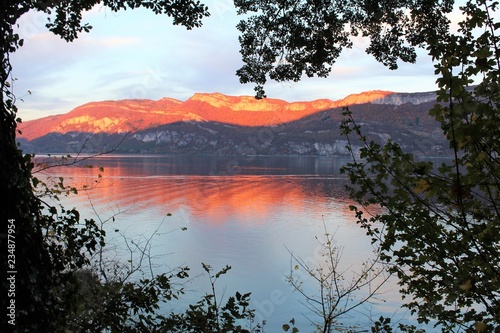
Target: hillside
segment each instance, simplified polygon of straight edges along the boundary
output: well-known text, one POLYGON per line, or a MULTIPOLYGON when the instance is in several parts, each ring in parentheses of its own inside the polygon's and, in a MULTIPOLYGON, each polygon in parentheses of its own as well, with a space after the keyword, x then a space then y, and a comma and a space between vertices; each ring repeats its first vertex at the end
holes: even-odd
POLYGON ((112 101, 92 102, 78 107, 66 114, 47 117, 22 123, 19 127, 22 132, 21 138, 32 140, 51 133, 85 132, 90 133, 123 133, 136 131, 181 121, 218 122, 246 126, 265 126, 278 124, 296 120, 319 111, 341 106, 368 102, 381 99, 392 93, 383 91, 371 91, 365 93, 351 95, 340 101, 335 101, 324 99, 307 102, 295 102, 289 103, 285 101, 271 98, 258 100, 251 96, 229 96, 218 93, 209 94, 203 93, 197 93, 185 102, 169 98, 164 98, 157 101, 140 99, 112 101))
POLYGON ((38 119, 21 124, 22 135, 20 141, 24 150, 39 153, 61 153, 81 151, 92 153, 113 149, 120 153, 195 153, 241 155, 263 154, 268 155, 345 155, 346 140, 340 135, 339 126, 342 116, 342 107, 348 105, 358 123, 362 124, 365 133, 375 140, 381 142, 390 138, 398 142, 408 151, 425 155, 437 155, 444 154, 443 148, 446 144, 438 123, 428 115, 428 110, 435 104, 435 93, 404 94, 381 91, 372 91, 348 96, 344 100, 334 101, 325 99, 308 102, 288 102, 275 99, 257 100, 249 96, 228 96, 220 94, 196 94, 185 102, 166 98, 157 101, 145 100, 132 100, 93 102, 81 106, 66 114, 38 119))

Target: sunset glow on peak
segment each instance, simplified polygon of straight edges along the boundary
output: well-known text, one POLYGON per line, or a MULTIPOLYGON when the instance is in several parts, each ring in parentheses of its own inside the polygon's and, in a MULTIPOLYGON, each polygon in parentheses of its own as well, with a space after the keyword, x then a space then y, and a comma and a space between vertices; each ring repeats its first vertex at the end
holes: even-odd
POLYGON ((350 95, 344 99, 337 101, 326 99, 319 99, 311 101, 289 102, 278 99, 257 99, 252 96, 230 96, 219 93, 197 93, 184 102, 171 98, 166 97, 156 101, 145 99, 130 99, 114 101, 90 102, 74 109, 70 113, 47 117, 22 123, 19 127, 22 132, 20 137, 30 140, 52 133, 84 132, 89 133, 123 133, 145 129, 182 121, 193 121, 198 122, 209 121, 244 126, 262 126, 275 125, 296 120, 319 111, 347 105, 366 103, 381 99, 393 92, 386 91, 371 91, 364 93, 350 95))

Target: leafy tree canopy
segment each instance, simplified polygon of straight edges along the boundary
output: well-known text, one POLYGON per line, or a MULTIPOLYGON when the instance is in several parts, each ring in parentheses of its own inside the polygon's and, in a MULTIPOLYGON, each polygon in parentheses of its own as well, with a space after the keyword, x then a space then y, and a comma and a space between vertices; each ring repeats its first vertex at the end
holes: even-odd
POLYGON ((366 52, 391 69, 398 69, 398 60, 413 63, 416 59, 416 47, 428 46, 430 41, 438 39, 449 32, 450 20, 446 15, 453 10, 454 1, 450 0, 436 1, 412 1, 372 0, 355 1, 341 0, 285 0, 279 1, 263 0, 259 1, 245 0, 234 0, 239 14, 245 14, 249 17, 239 22, 241 52, 244 65, 237 72, 241 83, 254 83, 257 97, 265 97, 264 86, 268 78, 278 81, 299 81, 304 75, 326 77, 343 49, 353 47, 352 37, 362 36, 371 40, 366 52))

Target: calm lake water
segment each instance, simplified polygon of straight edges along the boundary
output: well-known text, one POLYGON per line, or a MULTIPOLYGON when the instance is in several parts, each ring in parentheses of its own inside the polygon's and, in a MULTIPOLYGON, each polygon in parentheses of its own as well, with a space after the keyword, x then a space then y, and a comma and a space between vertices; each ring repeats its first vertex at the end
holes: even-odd
MULTIPOLYGON (((77 207, 83 217, 106 221, 108 249, 107 256, 125 261, 129 259, 123 237, 141 244, 151 237, 151 253, 155 272, 160 273, 179 266, 189 266, 194 279, 185 286, 188 292, 180 304, 197 301, 203 294, 210 291, 208 277, 202 273, 201 263, 205 263, 217 270, 229 265, 233 268, 217 282, 219 296, 226 299, 236 291, 252 293, 252 306, 256 311, 256 320, 266 320, 265 332, 279 332, 283 324, 294 318, 301 332, 312 331, 307 317, 316 319, 303 304, 304 300, 284 279, 291 269, 291 251, 312 266, 321 264, 317 237, 323 237, 325 226, 342 248, 341 268, 349 272, 359 270, 361 263, 372 256, 370 240, 356 224, 348 205, 353 204, 345 195, 346 176, 339 174, 339 167, 349 160, 338 158, 297 157, 146 156, 108 155, 87 160, 78 166, 51 169, 45 174, 64 177, 66 183, 78 186, 88 185, 89 189, 62 199, 65 208, 77 207), (103 167, 102 178, 98 178, 98 167, 103 167), (95 168, 84 168, 84 164, 93 164, 95 168)), ((358 324, 366 328, 370 320, 376 320, 381 313, 398 318, 406 314, 399 307, 398 297, 393 284, 385 284, 382 297, 386 301, 364 305, 343 318, 347 324, 358 324)), ((312 294, 318 294, 319 290, 313 279, 299 271, 306 289, 312 294)), ((183 305, 166 304, 174 309, 183 305)))

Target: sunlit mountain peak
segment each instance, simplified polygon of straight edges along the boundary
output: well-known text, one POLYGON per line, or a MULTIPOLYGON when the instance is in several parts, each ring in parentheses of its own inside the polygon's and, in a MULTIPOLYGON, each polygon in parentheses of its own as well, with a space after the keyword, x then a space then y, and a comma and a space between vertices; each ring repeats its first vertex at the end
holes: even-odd
POLYGON ((22 123, 19 127, 22 132, 20 137, 30 140, 52 133, 68 133, 72 132, 99 133, 123 133, 136 131, 173 123, 190 121, 199 122, 209 121, 244 126, 262 126, 275 125, 296 120, 315 113, 321 111, 341 106, 365 103, 380 100, 393 93, 386 91, 369 91, 363 93, 350 95, 344 99, 337 101, 326 99, 321 99, 310 101, 288 102, 283 100, 270 98, 258 100, 252 96, 231 96, 218 93, 197 93, 184 102, 171 98, 165 97, 159 100, 137 99, 113 100, 90 102, 80 106, 65 114, 47 117, 22 123))

